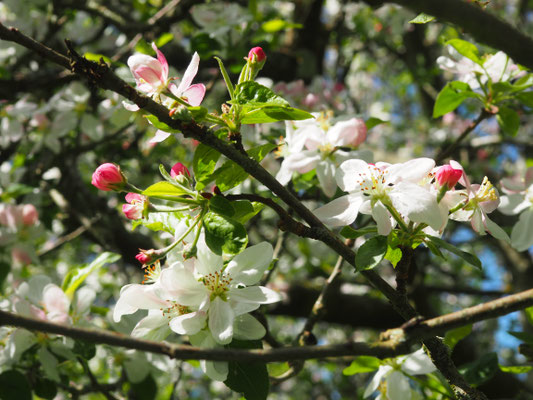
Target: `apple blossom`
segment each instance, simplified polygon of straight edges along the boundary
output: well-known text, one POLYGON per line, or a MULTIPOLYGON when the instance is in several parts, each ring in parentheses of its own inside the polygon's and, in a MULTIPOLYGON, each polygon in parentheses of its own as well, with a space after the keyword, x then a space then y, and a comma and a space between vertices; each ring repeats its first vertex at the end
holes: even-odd
POLYGON ((154 261, 155 261, 155 257, 154 256, 155 250, 151 249, 150 250, 146 250, 140 249, 140 251, 135 257, 138 261, 142 263, 143 265, 150 264, 154 261))
POLYGON ((499 209, 503 214, 512 215, 520 214, 519 220, 513 228, 511 235, 511 244, 519 251, 524 251, 533 245, 533 167, 529 167, 526 171, 523 178, 515 179, 503 179, 501 183, 503 191, 507 194, 501 197, 501 201, 499 209))
POLYGON ((119 166, 111 163, 106 163, 99 166, 95 171, 92 176, 92 184, 99 189, 105 191, 112 191, 110 190, 118 191, 122 190, 125 186, 127 182, 126 177, 122 173, 119 166))
POLYGON ((168 78, 169 69, 167 60, 163 54, 153 42, 152 47, 157 55, 157 59, 144 54, 136 54, 128 58, 127 63, 136 81, 138 90, 151 96, 154 95, 158 95, 162 92, 167 89, 169 79, 168 78))
POLYGON ((126 201, 130 204, 125 204, 122 206, 122 210, 125 215, 128 219, 137 220, 142 218, 144 212, 148 205, 148 200, 145 196, 135 193, 129 192, 125 197, 126 201))
POLYGON ((363 397, 366 398, 371 396, 375 391, 379 389, 381 393, 379 398, 385 400, 407 400, 412 398, 412 391, 410 387, 408 376, 417 375, 424 375, 432 372, 437 369, 422 348, 417 351, 406 356, 403 356, 392 359, 385 360, 385 365, 381 365, 366 388, 363 397))
POLYGON ((328 115, 323 114, 314 114, 317 119, 292 122, 286 122, 287 132, 287 146, 282 164, 276 178, 283 184, 288 184, 294 172, 305 173, 315 169, 320 185, 328 197, 332 197, 336 192, 335 175, 336 169, 341 162, 349 158, 358 157, 370 158, 369 154, 344 151, 340 147, 357 147, 366 139, 366 126, 362 120, 355 118, 338 122, 331 126, 328 115))
POLYGON ((255 47, 251 49, 250 50, 248 54, 248 58, 252 63, 254 62, 261 63, 265 61, 266 59, 266 55, 264 51, 261 47, 255 47))
POLYGON ((427 178, 435 163, 431 158, 418 158, 403 163, 391 165, 386 163, 368 164, 362 160, 354 159, 343 162, 336 174, 337 183, 341 189, 349 194, 340 197, 314 211, 315 215, 327 225, 334 227, 348 225, 355 220, 359 212, 372 215, 377 224, 379 235, 388 235, 393 227, 390 211, 395 210, 412 221, 429 225, 434 229, 439 229, 444 224, 435 195, 419 184, 427 178))
POLYGON ((31 226, 35 224, 38 220, 38 212, 34 205, 32 204, 24 204, 22 207, 22 214, 23 224, 27 226, 31 226))
POLYGON ((445 186, 449 189, 453 189, 463 174, 463 170, 456 168, 449 164, 439 167, 435 173, 435 179, 439 186, 445 186))

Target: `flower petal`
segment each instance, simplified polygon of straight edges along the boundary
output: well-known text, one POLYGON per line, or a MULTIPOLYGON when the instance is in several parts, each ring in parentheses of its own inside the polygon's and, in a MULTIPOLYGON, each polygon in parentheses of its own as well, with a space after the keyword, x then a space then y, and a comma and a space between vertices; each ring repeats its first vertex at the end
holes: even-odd
POLYGON ((162 82, 166 82, 168 79, 169 70, 168 63, 164 55, 157 47, 155 43, 152 43, 152 47, 154 51, 155 51, 157 55, 157 59, 159 62, 161 67, 161 71, 162 73, 160 79, 162 82))
POLYGON ((533 209, 529 209, 521 214, 519 220, 513 228, 511 235, 511 242, 513 247, 520 251, 524 251, 533 245, 533 209))
POLYGON ((382 365, 374 375, 366 388, 364 393, 363 396, 364 398, 368 397, 377 390, 381 381, 386 375, 392 371, 392 367, 387 365, 382 365))
POLYGON ((169 323, 170 329, 175 332, 179 334, 186 335, 193 335, 197 333, 205 327, 207 316, 206 312, 199 311, 190 313, 184 314, 172 319, 169 323))
POLYGON ((170 333, 170 330, 168 326, 168 318, 164 316, 160 310, 155 310, 155 312, 151 313, 144 318, 139 321, 134 328, 131 333, 131 337, 146 339, 144 340, 160 341, 164 340, 170 333))
POLYGON ((160 277, 161 285, 168 293, 173 298, 180 304, 186 306, 199 306, 205 299, 208 295, 208 291, 204 285, 197 281, 191 271, 179 266, 179 263, 175 263, 170 267, 163 270, 160 277))
POLYGON ((354 159, 343 162, 337 170, 336 175, 337 184, 343 191, 350 192, 357 191, 360 187, 356 178, 361 174, 367 174, 369 170, 369 165, 365 161, 357 159, 354 159))
POLYGON ((412 221, 420 223, 426 223, 434 229, 438 230, 443 226, 444 222, 441 217, 441 213, 435 195, 431 193, 419 185, 408 182, 401 181, 388 193, 394 206, 401 214, 405 215, 412 221))
POLYGON ((387 396, 389 400, 401 400, 410 399, 411 391, 408 378, 399 371, 394 370, 388 375, 386 379, 387 385, 387 396))
POLYGON ((211 303, 209 311, 209 317, 208 326, 216 342, 220 344, 226 344, 231 342, 233 335, 233 324, 235 316, 233 311, 228 302, 224 301, 217 296, 211 303))
POLYGON ((359 194, 347 194, 349 195, 342 196, 319 208, 313 211, 316 217, 320 219, 326 226, 333 227, 345 226, 354 222, 357 217, 360 207, 364 201, 364 197, 359 194))
POLYGON ((232 301, 254 304, 268 304, 276 302, 282 300, 282 296, 277 292, 265 287, 261 286, 250 286, 252 287, 240 288, 234 288, 229 291, 229 296, 232 301))
POLYGON ((422 375, 430 373, 436 370, 436 368, 431 360, 425 352, 423 348, 407 356, 401 367, 404 372, 411 375, 422 375))
POLYGON ((255 318, 249 314, 244 314, 236 317, 234 324, 234 338, 241 340, 258 340, 263 338, 266 332, 266 330, 262 324, 255 318))
POLYGON ((317 177, 322 188, 327 197, 332 197, 335 193, 337 188, 337 184, 335 178, 335 172, 336 168, 333 162, 327 160, 323 160, 318 163, 316 167, 316 171, 317 177))
POLYGON ((182 96, 185 97, 187 102, 192 106, 199 106, 201 103, 205 95, 206 89, 205 85, 201 83, 192 85, 183 92, 182 96))
POLYGON ((225 270, 231 277, 235 283, 241 283, 245 285, 252 285, 258 282, 261 278, 265 271, 269 266, 273 257, 273 249, 269 242, 260 242, 262 243, 249 247, 235 257, 230 261, 225 270))
POLYGON ((195 52, 192 58, 190 63, 187 68, 177 89, 177 92, 180 93, 180 96, 190 87, 193 80, 197 73, 199 65, 200 58, 197 52, 195 52))
POLYGON ((380 200, 374 206, 371 211, 373 219, 376 221, 379 236, 380 235, 387 236, 390 232, 392 228, 390 213, 380 200))

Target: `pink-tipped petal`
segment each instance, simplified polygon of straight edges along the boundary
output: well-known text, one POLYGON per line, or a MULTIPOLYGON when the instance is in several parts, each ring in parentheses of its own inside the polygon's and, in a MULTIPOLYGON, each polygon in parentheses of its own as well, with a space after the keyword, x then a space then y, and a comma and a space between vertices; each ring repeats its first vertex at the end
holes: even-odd
POLYGON ((177 89, 178 93, 183 93, 187 89, 188 89, 197 73, 199 65, 200 58, 197 52, 195 52, 191 60, 190 64, 189 64, 177 89))
POLYGON ((161 131, 163 130, 159 130, 155 133, 154 137, 149 140, 149 143, 158 143, 163 141, 168 138, 171 134, 167 132, 161 131))
POLYGON ((183 92, 182 96, 186 98, 188 103, 192 106, 199 106, 205 96, 206 88, 204 84, 199 83, 192 85, 183 92))
POLYGON ((167 81, 169 72, 168 62, 167 62, 166 58, 163 53, 159 50, 155 44, 156 43, 152 43, 152 47, 155 52, 156 52, 158 61, 160 62, 162 73, 162 81, 167 81))

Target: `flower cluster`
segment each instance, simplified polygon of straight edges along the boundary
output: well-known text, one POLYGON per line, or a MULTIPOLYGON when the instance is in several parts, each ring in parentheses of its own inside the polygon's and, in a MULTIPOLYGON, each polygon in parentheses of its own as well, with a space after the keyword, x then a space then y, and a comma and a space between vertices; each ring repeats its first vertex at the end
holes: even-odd
POLYGON ((285 157, 276 178, 283 184, 288 184, 294 172, 302 174, 315 169, 321 188, 328 197, 335 195, 336 187, 334 178, 336 169, 341 162, 350 158, 359 157, 370 158, 370 153, 350 151, 363 143, 366 138, 366 127, 364 121, 354 118, 332 124, 330 113, 313 114, 317 119, 292 122, 286 122, 286 137, 279 151, 279 155, 285 157))
MULTIPOLYGON (((123 315, 131 314, 140 309, 149 310, 149 314, 137 324, 132 332, 133 336, 162 340, 172 331, 181 335, 189 335, 192 343, 199 341, 207 347, 212 347, 230 343, 234 337, 243 340, 261 339, 265 333, 264 327, 249 314, 263 304, 269 304, 281 300, 280 295, 268 288, 256 285, 272 261, 273 250, 270 244, 263 242, 248 248, 225 263, 223 258, 212 253, 205 244, 204 240, 200 238, 196 257, 185 260, 177 260, 164 269, 157 264, 146 268, 145 284, 131 284, 123 287, 114 310, 114 319, 118 322, 123 315)), ((212 373, 212 364, 208 368, 204 363, 204 370, 212 379, 226 380, 227 366, 222 366, 218 363, 218 374, 212 373)))

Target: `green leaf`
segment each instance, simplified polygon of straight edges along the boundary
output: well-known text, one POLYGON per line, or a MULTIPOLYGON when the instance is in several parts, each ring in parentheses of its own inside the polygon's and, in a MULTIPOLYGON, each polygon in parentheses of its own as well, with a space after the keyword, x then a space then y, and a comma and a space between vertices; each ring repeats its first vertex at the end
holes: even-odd
POLYGON ((478 55, 478 51, 477 47, 473 44, 469 42, 459 39, 452 39, 448 41, 447 40, 446 45, 450 45, 456 49, 460 54, 466 57, 480 65, 484 64, 478 55))
POLYGON ((228 217, 233 217, 235 211, 233 207, 231 202, 222 196, 217 195, 212 197, 209 201, 209 209, 217 214, 222 215, 228 217))
MULTIPOLYGON (((54 399, 57 394, 57 387, 55 383, 51 380, 45 378, 37 377, 33 385, 33 389, 35 393, 35 395, 41 398, 46 399, 54 399)), ((2 398, 1 396, 0 394, 0 398, 2 398)))
POLYGON ((155 43, 158 48, 159 48, 170 42, 174 39, 174 35, 171 33, 168 32, 164 33, 155 40, 155 43))
POLYGON ((533 334, 525 332, 509 331, 508 332, 509 334, 527 343, 532 346, 533 346, 533 334))
POLYGON ((179 224, 179 218, 182 214, 178 212, 163 212, 165 213, 150 212, 147 218, 143 218, 138 220, 132 221, 132 227, 134 231, 138 226, 144 226, 149 229, 156 232, 160 231, 164 231, 174 235, 175 231, 175 227, 179 224))
POLYGON ((474 255, 461 250, 455 246, 437 237, 427 235, 427 238, 437 246, 443 248, 452 253, 460 257, 473 266, 481 270, 482 266, 481 262, 478 257, 474 255))
POLYGON ((498 366, 502 372, 517 374, 527 373, 533 370, 533 366, 528 365, 516 366, 504 366, 500 364, 498 366))
POLYGON ((151 122, 152 125, 158 129, 170 133, 181 133, 181 131, 179 130, 174 129, 170 127, 166 124, 160 121, 159 121, 157 117, 153 115, 145 115, 144 117, 151 122))
POLYGON ((64 278, 62 285, 62 289, 69 298, 72 299, 76 290, 90 274, 103 267, 104 265, 115 262, 122 257, 118 254, 108 252, 104 252, 89 264, 83 267, 72 269, 64 278))
POLYGON ((390 121, 385 121, 375 117, 370 117, 369 119, 365 121, 365 123, 367 130, 369 130, 378 125, 383 124, 388 124, 389 122, 390 121))
POLYGON ((203 144, 199 144, 195 152, 193 160, 193 169, 196 181, 196 190, 202 190, 206 185, 215 178, 212 175, 215 169, 216 164, 221 154, 216 150, 203 144))
POLYGON ((32 395, 29 382, 23 374, 15 370, 7 370, 0 374, 0 400, 32 400, 32 395))
POLYGON ((470 334, 472 330, 472 323, 464 326, 456 328, 445 333, 444 342, 452 351, 456 344, 461 340, 470 334))
POLYGON ((132 391, 135 395, 135 399, 142 400, 151 400, 157 398, 157 394, 158 390, 156 381, 154 379, 151 374, 148 374, 144 380, 136 383, 130 382, 132 391))
POLYGON ((232 202, 235 213, 232 218, 234 220, 243 224, 260 212, 265 206, 264 204, 257 202, 251 202, 247 200, 240 200, 232 202))
POLYGON ((368 239, 358 250, 355 257, 356 269, 360 271, 372 269, 378 265, 383 259, 387 251, 388 246, 387 243, 387 237, 380 235, 368 239))
POLYGON ((210 212, 203 219, 205 231, 205 239, 208 246, 215 254, 220 255, 223 253, 232 254, 237 254, 244 250, 248 242, 247 232, 242 224, 230 218, 210 212))
POLYGON ((533 306, 525 309, 524 310, 526 317, 526 318, 529 323, 529 324, 533 326, 533 306))
POLYGON ((530 91, 526 92, 518 93, 516 96, 521 103, 530 108, 533 108, 533 91, 530 91))
POLYGON ((246 81, 239 84, 235 87, 234 98, 230 103, 239 105, 241 106, 240 117, 240 122, 243 124, 267 123, 285 120, 300 120, 314 117, 308 112, 290 107, 288 102, 280 96, 276 94, 270 89, 253 81, 246 81))
POLYGON ((345 226, 340 232, 340 234, 344 237, 348 239, 355 239, 359 237, 363 236, 367 234, 377 233, 377 226, 373 225, 356 230, 352 228, 349 226, 345 226))
POLYGON ((107 64, 112 64, 112 60, 108 57, 104 55, 95 53, 87 52, 88 53, 84 53, 84 56, 87 60, 99 63, 102 58, 107 64))
POLYGON ((496 116, 497 121, 500 127, 505 134, 512 136, 516 136, 520 125, 520 120, 519 116, 516 111, 515 111, 510 108, 502 106, 499 106, 499 110, 496 116))
POLYGON ((444 115, 454 110, 466 99, 470 97, 476 97, 475 93, 472 92, 468 84, 460 81, 454 81, 446 84, 437 97, 433 111, 433 119, 444 115))
POLYGON ((189 110, 189 111, 193 119, 197 122, 202 122, 205 118, 208 112, 208 109, 202 106, 190 106, 186 108, 189 110))
POLYGON ((365 373, 374 371, 378 369, 381 364, 381 360, 375 357, 369 356, 358 356, 352 361, 351 365, 344 369, 343 372, 344 375, 352 375, 360 373, 365 373))
POLYGON ((176 184, 166 181, 162 181, 154 184, 150 186, 142 192, 142 194, 149 197, 152 196, 179 197, 188 194, 184 189, 176 184))
POLYGON ((279 19, 275 19, 264 22, 261 26, 261 28, 264 32, 269 33, 275 33, 285 29, 298 28, 302 28, 302 25, 289 22, 279 19))
POLYGON ((469 383, 474 386, 478 386, 490 379, 495 373, 498 369, 498 359, 496 353, 492 352, 484 355, 475 361, 462 366, 459 370, 464 377, 467 381, 469 383))
POLYGON ((420 24, 424 24, 432 21, 435 20, 435 17, 424 13, 421 13, 416 16, 416 17, 409 21, 409 23, 420 24))
POLYGON ((72 350, 74 353, 80 356, 85 360, 87 361, 93 358, 96 354, 96 347, 94 343, 81 340, 75 340, 73 349, 72 350))
POLYGON ((396 247, 394 247, 394 248, 389 245, 387 249, 387 251, 384 258, 391 262, 392 265, 395 269, 397 264, 401 259, 403 254, 400 248, 396 247))
MULTIPOLYGON (((243 395, 246 400, 266 400, 269 392, 269 378, 266 363, 237 362, 233 361, 228 363, 228 376, 224 384, 234 391, 243 395)), ((261 341, 245 341, 233 340, 228 347, 232 348, 249 349, 261 349, 262 345, 261 341)))
MULTIPOLYGON (((227 160, 215 173, 216 179, 216 184, 221 191, 226 191, 242 183, 249 175, 244 169, 231 160, 227 160)), ((257 146, 247 151, 248 155, 256 161, 259 162, 271 151, 277 147, 276 145, 269 143, 263 145, 257 146)))

